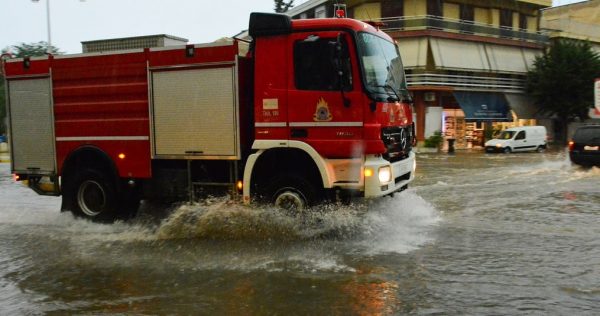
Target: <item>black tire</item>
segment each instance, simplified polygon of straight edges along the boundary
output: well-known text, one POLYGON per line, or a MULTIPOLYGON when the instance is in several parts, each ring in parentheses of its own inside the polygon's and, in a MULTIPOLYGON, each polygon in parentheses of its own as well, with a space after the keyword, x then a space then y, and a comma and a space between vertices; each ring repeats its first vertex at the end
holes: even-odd
POLYGON ((510 147, 506 147, 503 149, 503 153, 508 154, 512 152, 511 148, 510 147))
POLYGON ((96 222, 112 222, 118 219, 122 219, 130 216, 124 216, 118 212, 119 201, 114 181, 110 181, 103 173, 93 169, 86 169, 75 174, 71 179, 67 179, 65 190, 63 193, 63 208, 72 212, 74 216, 89 219, 96 222))
POLYGON ((319 200, 319 195, 316 186, 307 179, 306 178, 296 174, 284 174, 273 178, 267 187, 266 191, 270 202, 277 207, 284 209, 293 213, 299 214, 316 204, 319 200))
POLYGON ((538 146, 536 149, 537 152, 539 153, 543 153, 545 150, 546 149, 545 146, 538 146))

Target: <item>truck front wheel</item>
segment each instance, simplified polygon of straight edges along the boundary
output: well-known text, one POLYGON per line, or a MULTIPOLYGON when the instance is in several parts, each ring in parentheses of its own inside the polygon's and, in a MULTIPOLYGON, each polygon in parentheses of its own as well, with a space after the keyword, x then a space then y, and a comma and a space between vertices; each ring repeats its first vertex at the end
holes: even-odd
POLYGON ((287 174, 285 175, 275 177, 270 183, 267 191, 269 192, 271 201, 276 207, 296 213, 301 213, 308 208, 316 203, 318 199, 317 189, 315 187, 312 183, 303 177, 295 174, 287 174))
POLYGON ((117 207, 117 195, 115 185, 106 178, 102 173, 92 169, 86 169, 72 177, 72 182, 65 193, 65 197, 68 201, 70 205, 70 211, 76 216, 85 218, 100 222, 111 222, 118 218, 117 207))

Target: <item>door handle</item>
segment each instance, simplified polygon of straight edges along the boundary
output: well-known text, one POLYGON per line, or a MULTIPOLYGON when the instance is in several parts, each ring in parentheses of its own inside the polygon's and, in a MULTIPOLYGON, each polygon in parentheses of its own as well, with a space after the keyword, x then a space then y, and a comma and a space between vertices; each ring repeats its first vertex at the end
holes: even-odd
POLYGON ((308 137, 308 130, 306 129, 291 129, 291 137, 294 138, 304 138, 308 137))

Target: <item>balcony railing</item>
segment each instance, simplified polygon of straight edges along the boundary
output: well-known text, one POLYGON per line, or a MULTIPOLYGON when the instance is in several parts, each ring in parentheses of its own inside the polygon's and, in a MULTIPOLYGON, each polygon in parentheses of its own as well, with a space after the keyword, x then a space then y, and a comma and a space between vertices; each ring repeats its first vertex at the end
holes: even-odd
POLYGON ((439 86, 459 88, 474 90, 484 90, 510 92, 523 92, 525 89, 525 80, 516 78, 491 77, 443 74, 428 73, 423 73, 419 74, 407 74, 407 84, 409 88, 413 86, 439 86))
POLYGON ((427 15, 429 16, 392 17, 378 19, 374 21, 386 24, 380 28, 385 32, 402 31, 425 30, 435 30, 449 32, 509 39, 545 44, 548 40, 547 36, 538 32, 533 32, 525 30, 479 23, 427 15))

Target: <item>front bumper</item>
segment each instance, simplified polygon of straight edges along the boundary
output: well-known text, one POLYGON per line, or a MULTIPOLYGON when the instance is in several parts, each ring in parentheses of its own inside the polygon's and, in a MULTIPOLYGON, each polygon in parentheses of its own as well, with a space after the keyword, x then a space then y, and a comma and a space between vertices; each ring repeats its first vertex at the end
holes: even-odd
POLYGON ((573 151, 569 153, 569 157, 572 163, 584 166, 600 166, 600 153, 583 153, 579 151, 573 151))
POLYGON ((364 181, 365 189, 364 193, 366 198, 374 198, 390 194, 400 190, 411 182, 412 182, 415 176, 416 162, 415 154, 411 151, 408 157, 400 161, 391 163, 380 156, 367 156, 365 163, 365 170, 369 169, 373 171, 372 176, 365 176, 364 181), (381 168, 387 166, 391 167, 391 180, 386 182, 381 182, 378 176, 378 170, 381 168))
POLYGON ((488 153, 500 153, 504 151, 504 147, 488 146, 485 147, 485 152, 488 153))

